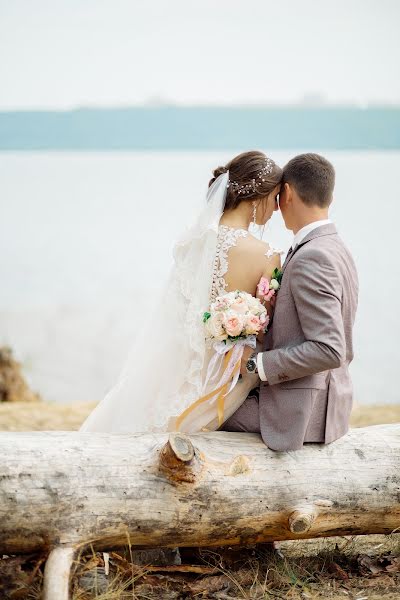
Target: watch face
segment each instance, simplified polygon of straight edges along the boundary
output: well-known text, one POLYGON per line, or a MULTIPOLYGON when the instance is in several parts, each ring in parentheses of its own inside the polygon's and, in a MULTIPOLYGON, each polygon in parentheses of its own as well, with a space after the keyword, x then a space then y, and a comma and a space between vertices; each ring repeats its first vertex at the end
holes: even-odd
POLYGON ((254 358, 250 358, 252 359, 249 359, 246 365, 246 368, 248 372, 254 372, 256 368, 256 362, 254 358))

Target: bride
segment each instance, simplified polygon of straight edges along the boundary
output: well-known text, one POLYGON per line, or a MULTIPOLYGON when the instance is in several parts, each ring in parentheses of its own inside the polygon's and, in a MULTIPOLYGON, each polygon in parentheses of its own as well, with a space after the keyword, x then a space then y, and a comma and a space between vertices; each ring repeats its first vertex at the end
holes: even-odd
MULTIPOLYGON (((193 225, 174 247, 174 265, 165 288, 160 293, 151 318, 146 315, 146 324, 137 332, 134 346, 118 382, 92 412, 81 427, 81 431, 126 432, 165 431, 177 430, 189 432, 218 429, 221 423, 216 417, 215 399, 208 402, 197 402, 204 394, 204 382, 213 350, 206 346, 202 316, 216 297, 230 291, 241 290, 256 296, 258 284, 262 276, 270 280, 273 270, 280 267, 280 253, 249 233, 250 224, 264 226, 277 208, 282 172, 275 162, 260 151, 249 151, 236 156, 224 167, 217 167, 209 184, 206 205, 193 225)), ((250 373, 243 376, 226 395, 223 421, 227 420, 245 400, 251 390, 259 384, 258 376, 250 373)), ((267 302, 266 307, 269 313, 273 310, 267 302)))

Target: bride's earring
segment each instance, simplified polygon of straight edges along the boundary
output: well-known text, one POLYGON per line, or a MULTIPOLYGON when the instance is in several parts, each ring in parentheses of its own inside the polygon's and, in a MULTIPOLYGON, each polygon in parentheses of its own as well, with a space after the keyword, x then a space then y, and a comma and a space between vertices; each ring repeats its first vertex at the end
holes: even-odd
POLYGON ((253 201, 253 224, 255 227, 256 223, 257 206, 257 205, 255 201, 253 201))

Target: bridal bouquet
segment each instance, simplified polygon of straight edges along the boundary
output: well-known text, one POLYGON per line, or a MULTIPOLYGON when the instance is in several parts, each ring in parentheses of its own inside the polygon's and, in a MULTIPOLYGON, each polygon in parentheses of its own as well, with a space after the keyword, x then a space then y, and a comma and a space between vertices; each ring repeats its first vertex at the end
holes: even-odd
POLYGON ((227 293, 217 297, 215 301, 211 304, 210 312, 205 312, 203 316, 203 321, 205 325, 206 339, 210 342, 236 343, 240 340, 245 340, 249 336, 256 336, 268 326, 269 318, 266 309, 258 299, 245 292, 236 291, 227 293))
POLYGON ((253 379, 257 376, 248 374, 243 376, 250 380, 245 384, 249 386, 246 393, 241 392, 230 394, 235 387, 239 380, 241 360, 245 346, 256 349, 256 339, 258 334, 265 331, 269 322, 269 317, 266 309, 260 300, 245 292, 236 291, 226 293, 217 297, 203 317, 205 328, 205 337, 209 352, 201 397, 192 404, 177 418, 176 424, 177 430, 183 425, 185 431, 194 431, 199 430, 199 423, 217 422, 215 428, 219 427, 238 406, 236 396, 240 395, 240 403, 244 401, 248 392, 258 383, 253 379))

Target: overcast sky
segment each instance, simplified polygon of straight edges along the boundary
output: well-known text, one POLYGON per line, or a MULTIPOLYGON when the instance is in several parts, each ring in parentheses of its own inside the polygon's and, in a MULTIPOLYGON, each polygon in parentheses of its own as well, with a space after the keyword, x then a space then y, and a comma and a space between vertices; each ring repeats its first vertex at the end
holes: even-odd
POLYGON ((328 102, 350 102, 362 105, 371 102, 400 103, 400 44, 399 40, 400 4, 398 0, 70 0, 0 0, 0 109, 27 108, 65 108, 90 105, 99 106, 139 104, 159 97, 178 104, 208 103, 215 104, 295 102, 311 94, 321 95, 328 102))

